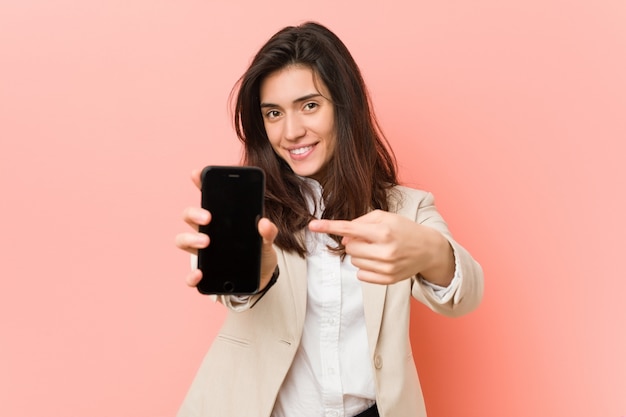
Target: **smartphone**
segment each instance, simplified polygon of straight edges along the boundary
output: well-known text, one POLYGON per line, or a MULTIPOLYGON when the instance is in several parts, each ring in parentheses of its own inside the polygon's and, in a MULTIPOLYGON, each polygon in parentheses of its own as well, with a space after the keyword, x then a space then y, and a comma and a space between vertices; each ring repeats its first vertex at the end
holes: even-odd
POLYGON ((201 176, 201 206, 211 212, 211 222, 205 226, 200 226, 199 231, 208 235, 210 240, 208 247, 198 251, 198 267, 204 276, 197 286, 198 291, 203 294, 253 294, 259 291, 261 260, 262 238, 258 232, 258 221, 263 215, 265 187, 265 176, 263 171, 256 167, 228 166, 208 166, 203 169, 201 176))

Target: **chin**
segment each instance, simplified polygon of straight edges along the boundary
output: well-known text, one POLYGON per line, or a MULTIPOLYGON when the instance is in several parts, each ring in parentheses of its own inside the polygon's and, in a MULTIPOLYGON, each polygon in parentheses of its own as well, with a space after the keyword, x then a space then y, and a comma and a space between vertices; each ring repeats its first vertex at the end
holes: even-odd
POLYGON ((297 175, 303 177, 308 177, 315 178, 320 171, 319 169, 300 167, 293 167, 292 165, 292 171, 297 175))

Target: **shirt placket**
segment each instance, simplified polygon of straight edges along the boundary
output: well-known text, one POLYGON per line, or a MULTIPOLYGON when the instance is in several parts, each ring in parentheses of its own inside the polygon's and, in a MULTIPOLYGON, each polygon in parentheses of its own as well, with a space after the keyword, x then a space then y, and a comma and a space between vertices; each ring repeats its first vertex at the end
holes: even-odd
POLYGON ((325 417, 344 417, 342 388, 340 371, 339 350, 339 342, 341 307, 341 292, 340 257, 332 254, 326 249, 322 254, 325 266, 322 281, 322 287, 324 296, 320 327, 320 344, 322 377, 324 382, 322 396, 325 417))

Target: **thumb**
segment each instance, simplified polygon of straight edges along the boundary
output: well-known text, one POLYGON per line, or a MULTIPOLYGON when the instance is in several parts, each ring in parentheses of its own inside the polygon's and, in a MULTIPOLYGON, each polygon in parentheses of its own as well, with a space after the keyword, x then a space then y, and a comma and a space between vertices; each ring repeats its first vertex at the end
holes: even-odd
POLYGON ((385 216, 386 212, 385 212, 381 210, 374 210, 354 219, 353 222, 360 223, 369 223, 371 224, 378 223, 382 222, 385 216))
POLYGON ((268 245, 272 245, 278 233, 278 229, 276 225, 266 218, 260 218, 258 225, 258 229, 259 233, 263 239, 263 244, 264 246, 268 245))
POLYGON ((264 288, 267 284, 277 264, 277 255, 272 245, 278 233, 278 227, 266 218, 260 218, 258 225, 258 230, 263 240, 262 253, 262 271, 261 273, 263 277, 260 288, 264 288))

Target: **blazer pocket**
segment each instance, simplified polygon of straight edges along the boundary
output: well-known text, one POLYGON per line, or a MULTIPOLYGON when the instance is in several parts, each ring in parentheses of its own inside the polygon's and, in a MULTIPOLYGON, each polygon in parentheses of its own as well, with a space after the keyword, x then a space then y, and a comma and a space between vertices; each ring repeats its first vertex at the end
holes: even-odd
POLYGON ((232 345, 233 345, 246 348, 250 346, 251 344, 249 340, 232 336, 233 335, 218 334, 216 340, 222 342, 232 345))

